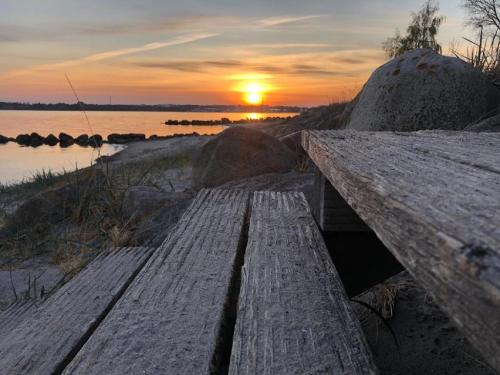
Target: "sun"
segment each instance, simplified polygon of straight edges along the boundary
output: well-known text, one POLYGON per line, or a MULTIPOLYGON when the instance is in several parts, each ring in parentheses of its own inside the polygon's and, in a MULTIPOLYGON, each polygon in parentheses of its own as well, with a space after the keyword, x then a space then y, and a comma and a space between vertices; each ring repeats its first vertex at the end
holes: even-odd
POLYGON ((263 103, 265 88, 263 85, 257 82, 247 82, 242 85, 243 98, 246 103, 252 105, 260 105, 263 103))
POLYGON ((253 105, 257 105, 262 103, 263 97, 260 93, 254 92, 249 92, 245 94, 244 100, 249 104, 253 105))

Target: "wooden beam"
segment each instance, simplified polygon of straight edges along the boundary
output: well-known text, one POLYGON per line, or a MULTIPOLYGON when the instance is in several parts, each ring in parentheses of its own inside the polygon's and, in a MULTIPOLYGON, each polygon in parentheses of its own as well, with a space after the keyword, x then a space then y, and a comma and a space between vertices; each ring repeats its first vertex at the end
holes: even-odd
POLYGON ((223 373, 224 361, 229 362, 230 340, 228 349, 226 339, 230 325, 230 306, 236 304, 233 300, 235 281, 239 271, 239 258, 243 253, 244 228, 248 203, 248 193, 240 191, 203 190, 197 196, 163 244, 155 253, 134 282, 65 371, 68 374, 200 374, 223 373))
POLYGON ((20 321, 12 320, 4 329, 10 328, 0 339, 0 372, 4 374, 47 374, 60 373, 67 363, 79 349, 123 292, 151 254, 153 249, 145 248, 127 248, 107 251, 100 255, 73 279, 33 310, 20 321))
POLYGON ((362 293, 404 270, 404 268, 374 233, 370 232, 323 232, 322 234, 329 252, 341 279, 345 289, 349 297, 354 297, 362 293))
POLYGON ((375 374, 376 370, 359 324, 352 310, 337 273, 302 193, 256 192, 253 197, 248 240, 243 270, 237 321, 235 329, 229 374, 233 375, 268 374, 375 374))
POLYGON ((348 204, 319 170, 315 173, 314 190, 314 197, 313 214, 321 230, 325 232, 367 232, 371 231, 370 229, 357 214, 348 204))
POLYGON ((500 134, 433 131, 410 133, 333 131, 309 131, 303 133, 302 145, 313 161, 347 202, 372 229, 387 247, 437 301, 492 366, 500 371, 500 134))

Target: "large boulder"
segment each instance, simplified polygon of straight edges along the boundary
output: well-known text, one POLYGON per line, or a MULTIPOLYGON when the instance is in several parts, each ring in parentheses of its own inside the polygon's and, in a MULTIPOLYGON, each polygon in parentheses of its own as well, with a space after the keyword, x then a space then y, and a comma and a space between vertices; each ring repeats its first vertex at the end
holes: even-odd
POLYGON ((474 124, 472 124, 468 126, 464 129, 465 131, 478 132, 500 132, 500 114, 498 114, 491 117, 482 120, 474 124))
POLYGON ((459 59, 440 55, 429 49, 416 49, 392 60, 375 71, 363 88, 347 121, 347 128, 361 130, 412 131, 426 129, 462 130, 469 124, 474 122, 488 113, 497 109, 500 104, 500 92, 483 73, 459 59))
POLYGON ((193 167, 193 184, 195 188, 219 186, 230 181, 251 177, 267 173, 282 173, 290 171, 296 165, 296 155, 283 143, 271 136, 259 131, 241 127, 234 127, 226 130, 212 140, 206 143, 195 157, 193 167))

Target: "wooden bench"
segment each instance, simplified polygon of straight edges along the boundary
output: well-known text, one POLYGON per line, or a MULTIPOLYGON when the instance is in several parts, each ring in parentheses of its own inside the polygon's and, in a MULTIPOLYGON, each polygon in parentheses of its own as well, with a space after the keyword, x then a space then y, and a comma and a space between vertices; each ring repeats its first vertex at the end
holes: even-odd
POLYGON ((4 311, 0 315, 0 337, 2 337, 12 330, 35 310, 37 305, 35 301, 23 299, 16 302, 11 305, 4 311))
MULTIPOLYGON (((5 336, 0 339, 0 373, 31 374, 187 374, 261 374, 319 373, 374 374, 375 370, 370 353, 337 274, 302 194, 260 192, 253 195, 244 191, 202 190, 161 246, 155 250, 123 250, 99 257, 75 278, 15 326, 13 319, 5 336), (241 269, 245 260, 242 287, 238 306, 241 269), (118 257, 127 258, 120 263, 118 257)), ((20 305, 5 314, 11 317, 24 306, 20 305)))
POLYGON ((146 248, 126 248, 107 251, 100 255, 74 278, 41 304, 34 304, 29 301, 17 304, 3 314, 0 329, 2 333, 0 340, 0 374, 50 374, 60 372, 101 321, 149 257, 152 249, 146 248))
MULTIPOLYGON (((442 308, 457 324, 495 369, 500 370, 500 134, 489 134, 439 131, 408 133, 329 131, 309 131, 303 133, 302 146, 338 194, 377 235, 391 252, 434 297, 442 308)), ((328 218, 318 218, 323 222, 328 222, 328 218)), ((325 212, 316 208, 315 212, 325 212)))
POLYGON ((67 368, 65 374, 199 374, 220 373, 224 367, 223 358, 229 356, 223 352, 230 350, 230 337, 228 342, 224 340, 227 325, 232 288, 235 283, 234 276, 243 253, 243 236, 248 206, 248 193, 240 191, 204 190, 197 197, 176 226, 105 320, 67 368))
POLYGON ((230 374, 375 374, 375 367, 358 321, 354 316, 342 285, 309 209, 303 193, 284 193, 258 192, 253 195, 249 232, 242 277, 239 305, 231 358, 230 374))

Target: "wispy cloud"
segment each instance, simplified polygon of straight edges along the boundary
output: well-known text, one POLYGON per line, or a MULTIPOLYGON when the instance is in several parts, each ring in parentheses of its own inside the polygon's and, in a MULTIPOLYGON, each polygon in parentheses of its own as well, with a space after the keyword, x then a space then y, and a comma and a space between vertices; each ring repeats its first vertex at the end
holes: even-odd
POLYGON ((186 72, 191 72, 196 73, 203 72, 210 68, 227 68, 240 67, 245 66, 243 62, 235 60, 204 61, 177 60, 175 61, 168 61, 146 62, 140 62, 133 64, 142 68, 150 68, 165 69, 186 72))
POLYGON ((247 44, 246 46, 247 48, 278 49, 282 49, 303 48, 325 48, 333 46, 326 43, 260 43, 262 44, 256 43, 258 44, 247 44))
POLYGON ((151 43, 136 47, 113 50, 98 53, 86 56, 82 58, 64 61, 55 63, 39 65, 28 69, 14 71, 7 73, 4 77, 10 77, 19 75, 32 73, 37 71, 54 70, 89 63, 101 61, 122 56, 144 52, 193 42, 212 37, 218 34, 207 34, 200 34, 181 36, 168 41, 151 43))
POLYGON ((104 24, 99 23, 71 28, 71 32, 87 35, 117 35, 158 32, 172 31, 174 30, 178 31, 191 32, 209 29, 213 29, 214 25, 228 24, 231 25, 237 25, 241 24, 241 19, 235 16, 191 14, 182 14, 180 15, 156 19, 149 19, 146 21, 139 21, 132 23, 126 23, 104 24))
POLYGON ((309 64, 294 64, 287 67, 281 66, 277 64, 255 63, 246 63, 242 61, 236 60, 204 61, 180 60, 172 61, 140 62, 133 64, 142 68, 164 69, 183 72, 200 73, 206 73, 216 69, 216 73, 221 70, 237 68, 240 70, 244 70, 275 75, 319 76, 336 76, 347 73, 342 71, 332 70, 321 66, 309 64))
POLYGON ((215 36, 216 34, 195 34, 197 35, 184 36, 176 38, 170 41, 162 42, 156 42, 147 44, 139 47, 127 48, 123 49, 115 50, 94 54, 83 58, 82 59, 72 60, 63 63, 61 64, 70 65, 79 64, 87 62, 92 62, 99 61, 116 57, 126 55, 149 51, 176 45, 184 44, 215 36))
POLYGON ((318 18, 323 16, 319 15, 297 16, 279 16, 266 18, 258 21, 258 24, 262 26, 269 27, 275 26, 292 23, 309 20, 318 18))

